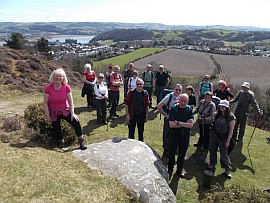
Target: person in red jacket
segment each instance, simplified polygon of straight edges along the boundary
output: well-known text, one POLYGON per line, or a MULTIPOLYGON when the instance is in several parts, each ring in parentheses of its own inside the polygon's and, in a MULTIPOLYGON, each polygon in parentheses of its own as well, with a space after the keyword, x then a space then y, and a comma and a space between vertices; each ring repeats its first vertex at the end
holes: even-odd
MULTIPOLYGON (((96 82, 96 73, 92 70, 91 69, 91 64, 86 64, 85 67, 85 71, 83 72, 84 86, 83 85, 84 94, 86 94, 87 98, 87 106, 90 107, 94 107, 94 86, 96 82)), ((84 96, 83 93, 82 96, 84 96)))
POLYGON ((143 135, 144 129, 144 125, 147 120, 147 116, 149 111, 149 104, 150 104, 148 92, 145 90, 143 88, 144 83, 142 79, 138 78, 136 82, 136 87, 135 89, 128 92, 125 102, 126 116, 126 120, 128 124, 129 132, 129 137, 130 139, 134 139, 135 128, 137 124, 138 130, 138 139, 143 142, 144 140, 143 135))
POLYGON ((119 101, 120 93, 120 87, 123 86, 123 82, 122 77, 120 74, 120 68, 117 64, 115 67, 114 65, 114 71, 110 76, 110 91, 112 106, 110 112, 110 119, 114 119, 114 117, 118 117, 120 116, 116 114, 116 109, 118 105, 119 101))

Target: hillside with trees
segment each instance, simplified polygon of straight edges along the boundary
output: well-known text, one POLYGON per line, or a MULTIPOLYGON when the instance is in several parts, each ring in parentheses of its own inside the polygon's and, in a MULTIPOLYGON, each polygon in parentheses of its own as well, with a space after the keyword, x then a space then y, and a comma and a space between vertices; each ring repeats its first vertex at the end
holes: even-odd
POLYGON ((93 42, 101 40, 112 40, 116 42, 119 41, 124 41, 141 40, 145 40, 150 39, 154 36, 153 32, 145 29, 140 29, 116 29, 100 34, 92 39, 92 43, 93 42))

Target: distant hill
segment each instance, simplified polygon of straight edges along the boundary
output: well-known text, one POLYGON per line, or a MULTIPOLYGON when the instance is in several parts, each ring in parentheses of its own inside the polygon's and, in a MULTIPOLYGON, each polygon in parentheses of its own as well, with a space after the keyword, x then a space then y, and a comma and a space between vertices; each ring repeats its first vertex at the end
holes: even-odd
POLYGON ((242 31, 237 31, 215 30, 167 30, 150 30, 144 29, 138 28, 140 29, 116 29, 106 32, 99 34, 92 39, 92 41, 105 40, 122 41, 145 40, 152 40, 157 42, 162 46, 162 42, 168 45, 191 44, 199 44, 203 42, 207 44, 210 40, 212 44, 213 43, 218 43, 218 42, 223 44, 228 43, 234 44, 239 43, 239 46, 247 44, 254 43, 258 44, 260 42, 265 47, 270 47, 269 41, 270 37, 270 32, 256 31, 250 31, 246 32, 242 31))
POLYGON ((270 31, 270 28, 263 28, 243 26, 224 26, 220 25, 208 26, 176 25, 166 25, 159 23, 129 23, 107 22, 47 22, 26 23, 12 22, 0 22, 0 34, 6 34, 14 32, 19 32, 25 35, 43 35, 43 36, 56 34, 61 35, 95 35, 115 29, 137 29, 139 28, 151 30, 189 30, 210 29, 208 30, 217 29, 225 30, 248 31, 270 31))
MULTIPOLYGON (((41 57, 37 57, 29 54, 25 52, 21 52, 11 49, 4 47, 0 47, 0 84, 7 85, 9 88, 24 91, 28 91, 35 90, 42 91, 44 86, 44 85, 48 83, 49 77, 53 70, 57 68, 63 68, 59 65, 51 61, 49 61, 41 57)), ((69 82, 72 86, 81 85, 82 81, 81 75, 77 72, 73 72, 69 67, 63 67, 66 72, 69 80, 69 82)))
POLYGON ((154 35, 152 31, 140 28, 138 29, 116 29, 100 34, 92 39, 92 41, 106 40, 110 40, 113 39, 113 41, 124 41, 139 40, 143 40, 150 39, 155 36, 154 35))

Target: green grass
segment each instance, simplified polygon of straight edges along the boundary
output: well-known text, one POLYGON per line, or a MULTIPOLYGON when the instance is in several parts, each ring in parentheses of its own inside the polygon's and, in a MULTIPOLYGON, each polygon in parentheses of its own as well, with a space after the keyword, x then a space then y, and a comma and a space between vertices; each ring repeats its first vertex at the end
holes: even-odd
MULTIPOLYGON (((53 149, 49 149, 30 140, 22 140, 19 142, 14 142, 10 144, 0 142, 0 184, 1 188, 0 193, 0 202, 108 202, 134 202, 134 194, 130 192, 120 183, 114 178, 103 175, 102 173, 91 169, 84 163, 73 157, 71 151, 65 152, 53 149)), ((214 180, 214 184, 218 184, 225 187, 233 186, 238 184, 247 189, 254 188, 261 190, 265 188, 269 188, 270 179, 268 157, 269 146, 266 142, 265 138, 269 136, 268 132, 256 129, 254 136, 249 147, 249 154, 247 144, 254 128, 249 126, 247 128, 243 146, 238 145, 232 154, 233 176, 232 180, 227 180, 223 174, 223 171, 218 163, 214 180)), ((74 102, 76 107, 75 111, 81 120, 83 131, 86 136, 88 144, 100 142, 115 137, 127 137, 128 132, 128 128, 125 124, 125 120, 124 105, 120 105, 118 111, 120 118, 109 123, 109 130, 107 131, 105 126, 99 126, 95 124, 96 118, 96 112, 86 108, 86 99, 80 97, 80 90, 73 89, 74 102)), ((201 186, 202 177, 205 166, 199 162, 200 158, 205 156, 208 159, 204 153, 195 152, 194 144, 197 140, 199 135, 192 133, 187 159, 185 163, 185 169, 187 173, 186 179, 181 179, 175 184, 177 187, 177 202, 197 202, 204 200, 209 191, 205 190, 201 186)), ((145 126, 145 142, 158 152, 161 156, 162 152, 162 132, 163 120, 159 120, 159 115, 155 110, 151 110, 149 114, 149 120, 145 126)), ((38 93, 33 95, 15 94, 4 94, 0 101, 2 104, 4 98, 9 101, 11 106, 21 99, 26 101, 20 104, 20 108, 24 109, 27 105, 36 101, 42 102, 42 94, 38 93), (13 96, 17 100, 12 100, 13 96)), ((72 150, 76 146, 69 148, 72 150)))
POLYGON ((98 69, 101 69, 105 67, 106 70, 107 65, 110 64, 118 65, 122 68, 126 65, 131 62, 145 57, 153 54, 157 52, 160 52, 166 49, 160 48, 142 48, 137 50, 136 50, 133 52, 108 59, 102 60, 103 61, 94 62, 93 66, 98 69))
POLYGON ((103 45, 109 45, 113 44, 113 40, 101 40, 97 42, 103 45))
POLYGON ((240 47, 244 46, 245 44, 239 41, 237 42, 223 41, 226 47, 227 46, 240 47))

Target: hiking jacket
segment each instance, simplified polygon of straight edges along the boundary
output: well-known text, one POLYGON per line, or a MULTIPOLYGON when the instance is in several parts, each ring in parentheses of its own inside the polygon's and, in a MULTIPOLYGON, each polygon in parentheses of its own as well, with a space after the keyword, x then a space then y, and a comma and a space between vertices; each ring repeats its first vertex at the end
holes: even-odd
MULTIPOLYGON (((136 95, 135 91, 137 90, 135 89, 133 90, 128 92, 128 93, 125 100, 125 104, 128 105, 128 111, 130 116, 130 120, 133 120, 134 114, 135 113, 136 113, 134 109, 135 109, 136 95)), ((146 90, 144 90, 140 93, 143 94, 143 98, 144 110, 145 115, 146 115, 146 111, 147 105, 148 107, 150 103, 148 94, 146 90)))
POLYGON ((229 103, 233 103, 238 102, 237 107, 239 109, 243 111, 247 112, 249 111, 249 107, 252 106, 256 109, 257 112, 261 112, 260 111, 259 107, 254 96, 254 93, 252 91, 248 90, 248 92, 244 92, 243 90, 240 90, 234 99, 229 101, 229 103))

